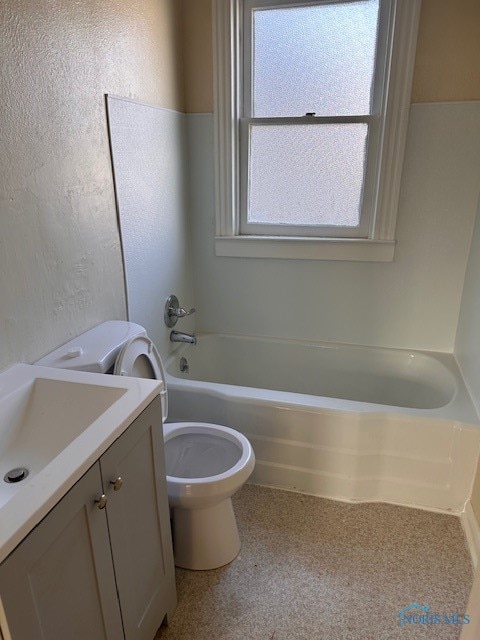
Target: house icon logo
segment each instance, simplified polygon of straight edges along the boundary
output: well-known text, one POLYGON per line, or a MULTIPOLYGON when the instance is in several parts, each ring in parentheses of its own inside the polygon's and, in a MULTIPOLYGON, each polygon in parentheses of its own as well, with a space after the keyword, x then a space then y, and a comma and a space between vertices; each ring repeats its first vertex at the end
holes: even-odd
POLYGON ((406 623, 410 623, 413 621, 412 618, 418 616, 419 612, 421 616, 421 614, 429 613, 430 609, 429 605, 424 605, 424 606, 414 603, 398 611, 400 627, 403 627, 406 623))

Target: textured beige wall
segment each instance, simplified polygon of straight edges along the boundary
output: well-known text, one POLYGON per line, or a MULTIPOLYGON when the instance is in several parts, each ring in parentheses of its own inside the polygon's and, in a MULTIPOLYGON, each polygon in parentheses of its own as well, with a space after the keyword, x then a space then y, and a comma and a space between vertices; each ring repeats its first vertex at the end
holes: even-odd
MULTIPOLYGON (((480 0, 423 0, 412 96, 412 102, 463 101, 480 99, 480 0)), ((186 91, 186 110, 190 113, 213 112, 211 0, 183 0, 184 10, 184 48, 186 91)))
POLYGON ((212 40, 212 17, 211 0, 183 0, 183 29, 184 51, 185 95, 186 113, 206 113, 213 112, 213 63, 212 40))
POLYGON ((480 100, 480 0, 423 0, 419 30, 415 71, 412 93, 412 102, 431 102, 480 100))
POLYGON ((176 0, 92 0, 77 2, 70 0, 2 0, 0 7, 0 76, 3 80, 0 107, 0 369, 18 361, 31 362, 71 337, 104 320, 125 317, 123 276, 105 115, 104 94, 111 93, 175 109, 184 109, 183 81, 181 69, 181 4, 176 0))

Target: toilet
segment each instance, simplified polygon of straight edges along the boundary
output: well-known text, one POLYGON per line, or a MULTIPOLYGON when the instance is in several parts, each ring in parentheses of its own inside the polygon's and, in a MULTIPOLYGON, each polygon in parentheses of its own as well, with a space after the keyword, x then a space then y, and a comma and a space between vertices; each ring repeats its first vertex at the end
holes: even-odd
POLYGON ((175 563, 179 567, 196 570, 214 569, 232 561, 239 553, 240 541, 231 497, 246 481, 252 472, 255 464, 254 452, 247 438, 235 430, 225 426, 196 422, 166 423, 168 412, 168 402, 165 373, 159 353, 143 327, 137 324, 123 321, 109 321, 101 324, 74 339, 36 362, 36 365, 100 373, 157 379, 162 383, 162 416, 169 504, 171 509, 172 529, 175 563))

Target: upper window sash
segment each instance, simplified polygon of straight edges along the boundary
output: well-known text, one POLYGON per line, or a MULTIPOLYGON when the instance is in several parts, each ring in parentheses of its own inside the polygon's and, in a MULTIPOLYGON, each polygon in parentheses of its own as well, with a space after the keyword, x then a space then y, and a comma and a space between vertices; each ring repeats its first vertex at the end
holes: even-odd
MULTIPOLYGON (((253 49, 251 24, 252 20, 252 15, 255 10, 295 7, 304 7, 324 5, 345 4, 358 2, 358 0, 305 0, 301 2, 289 0, 237 0, 238 8, 238 28, 240 35, 238 41, 236 54, 241 65, 241 90, 240 94, 241 106, 240 116, 245 117, 253 117, 252 105, 253 101, 252 89, 253 85, 253 79, 251 73, 253 66, 252 53, 253 49)), ((385 106, 382 102, 383 98, 386 69, 389 63, 386 59, 388 54, 388 46, 395 20, 394 10, 395 0, 380 0, 380 6, 377 35, 377 44, 375 58, 376 63, 371 90, 370 112, 362 114, 358 113, 349 115, 378 115, 384 112, 385 106), (385 59, 387 64, 381 64, 385 59)))

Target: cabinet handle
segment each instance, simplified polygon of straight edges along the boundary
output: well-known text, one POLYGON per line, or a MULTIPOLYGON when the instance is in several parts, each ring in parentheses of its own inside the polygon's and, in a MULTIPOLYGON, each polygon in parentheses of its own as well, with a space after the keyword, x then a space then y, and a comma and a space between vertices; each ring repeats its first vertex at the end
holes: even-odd
POLYGON ((115 481, 110 481, 110 484, 113 485, 114 492, 120 490, 123 484, 123 481, 121 477, 119 477, 114 480, 115 481))
POLYGON ((102 494, 100 498, 94 501, 97 505, 98 509, 102 509, 101 510, 105 508, 107 504, 107 499, 105 495, 106 494, 102 494))

